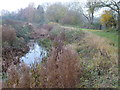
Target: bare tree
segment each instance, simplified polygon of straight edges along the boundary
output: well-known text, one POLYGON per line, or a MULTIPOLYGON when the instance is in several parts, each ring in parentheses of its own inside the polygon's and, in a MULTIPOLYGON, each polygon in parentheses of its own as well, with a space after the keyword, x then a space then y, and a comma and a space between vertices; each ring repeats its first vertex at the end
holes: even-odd
POLYGON ((95 11, 97 10, 100 4, 99 2, 91 1, 89 0, 86 2, 87 14, 83 13, 83 16, 87 19, 90 24, 93 24, 94 16, 95 11))

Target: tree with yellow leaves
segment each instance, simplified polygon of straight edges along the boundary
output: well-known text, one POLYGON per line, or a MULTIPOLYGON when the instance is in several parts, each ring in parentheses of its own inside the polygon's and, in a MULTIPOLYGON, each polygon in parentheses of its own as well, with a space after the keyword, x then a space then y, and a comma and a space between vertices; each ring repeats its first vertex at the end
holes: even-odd
POLYGON ((101 14, 101 19, 100 20, 102 24, 106 26, 106 28, 113 27, 114 26, 115 27, 116 26, 116 22, 113 16, 112 11, 107 11, 106 9, 102 15, 101 14))

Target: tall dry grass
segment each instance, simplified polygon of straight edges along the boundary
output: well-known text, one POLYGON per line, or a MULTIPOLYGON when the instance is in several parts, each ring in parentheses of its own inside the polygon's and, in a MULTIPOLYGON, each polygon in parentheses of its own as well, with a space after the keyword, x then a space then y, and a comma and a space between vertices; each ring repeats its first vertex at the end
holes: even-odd
POLYGON ((42 65, 41 70, 41 87, 44 88, 75 88, 79 81, 80 69, 79 61, 77 53, 73 50, 71 50, 71 48, 64 46, 63 42, 64 38, 63 40, 64 33, 62 32, 60 36, 57 36, 54 40, 54 47, 52 47, 52 50, 49 57, 48 56, 47 62, 42 65))
POLYGON ((22 63, 23 64, 17 65, 11 64, 11 65, 8 70, 7 73, 8 78, 7 79, 3 84, 3 87, 6 88, 30 88, 30 81, 31 79, 30 74, 31 76, 30 72, 29 67, 26 65, 22 63))
POLYGON ((84 87, 103 88, 107 87, 109 88, 113 88, 118 87, 118 48, 111 45, 110 46, 110 41, 102 37, 95 35, 91 33, 87 33, 86 31, 85 36, 78 44, 74 44, 76 45, 75 48, 77 48, 78 52, 80 56, 81 60, 80 60, 83 67, 83 75, 81 79, 80 78, 81 84, 80 82, 80 87, 84 87))
POLYGON ((5 42, 5 41, 9 43, 11 45, 12 45, 16 38, 16 34, 15 29, 10 26, 3 25, 2 28, 2 41, 5 42))
POLYGON ((85 38, 84 39, 87 43, 88 44, 92 47, 96 48, 96 50, 97 48, 99 52, 99 56, 98 57, 102 56, 108 58, 106 59, 112 60, 112 63, 117 64, 118 62, 118 48, 116 47, 111 46, 110 44, 111 42, 110 41, 106 39, 91 33, 87 33, 85 38))

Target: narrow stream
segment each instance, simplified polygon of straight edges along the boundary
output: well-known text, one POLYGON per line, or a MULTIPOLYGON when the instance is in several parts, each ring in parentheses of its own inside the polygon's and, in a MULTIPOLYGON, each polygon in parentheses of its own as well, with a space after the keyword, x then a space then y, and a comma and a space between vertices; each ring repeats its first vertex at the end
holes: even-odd
POLYGON ((24 56, 19 59, 25 63, 25 64, 30 65, 35 63, 36 62, 40 63, 42 61, 42 57, 43 59, 46 55, 47 57, 47 51, 39 45, 38 44, 37 42, 30 42, 28 45, 30 49, 28 53, 24 56))

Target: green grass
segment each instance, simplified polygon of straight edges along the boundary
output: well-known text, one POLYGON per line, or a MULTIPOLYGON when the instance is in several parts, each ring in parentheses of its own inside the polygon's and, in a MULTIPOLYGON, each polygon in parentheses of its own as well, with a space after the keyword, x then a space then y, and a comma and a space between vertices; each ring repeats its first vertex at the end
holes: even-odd
POLYGON ((106 32, 102 31, 102 32, 97 31, 99 32, 93 31, 95 32, 91 32, 102 37, 108 38, 110 40, 116 45, 114 46, 118 46, 118 33, 114 32, 106 32))
POLYGON ((81 28, 80 30, 86 30, 92 32, 92 33, 97 35, 108 39, 114 43, 116 47, 117 45, 118 47, 118 42, 120 42, 120 40, 118 38, 118 32, 108 32, 101 30, 97 30, 89 29, 85 29, 81 28))

